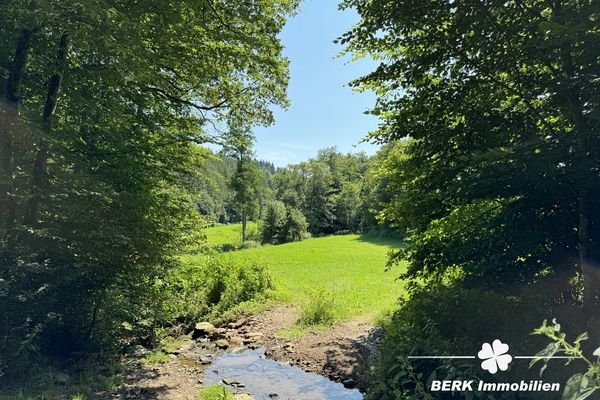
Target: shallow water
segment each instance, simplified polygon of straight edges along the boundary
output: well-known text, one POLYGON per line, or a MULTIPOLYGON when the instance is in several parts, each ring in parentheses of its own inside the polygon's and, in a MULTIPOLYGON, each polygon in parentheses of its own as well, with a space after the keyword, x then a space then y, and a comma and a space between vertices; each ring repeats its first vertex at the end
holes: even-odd
POLYGON ((211 384, 216 383, 221 383, 223 378, 229 378, 246 385, 239 391, 250 394, 260 400, 271 399, 268 394, 275 393, 279 396, 274 399, 283 400, 291 399, 314 400, 360 400, 364 397, 358 390, 345 388, 342 384, 336 383, 320 375, 306 372, 297 367, 287 365, 271 360, 266 359, 264 355, 265 348, 254 350, 248 350, 232 353, 227 353, 215 358, 205 373, 205 383, 211 384))

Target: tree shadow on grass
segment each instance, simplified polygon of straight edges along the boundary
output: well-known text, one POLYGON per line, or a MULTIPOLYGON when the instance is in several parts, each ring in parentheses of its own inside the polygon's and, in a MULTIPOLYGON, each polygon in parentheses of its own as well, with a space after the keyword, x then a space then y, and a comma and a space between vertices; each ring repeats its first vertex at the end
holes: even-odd
POLYGON ((383 246, 390 247, 394 249, 401 249, 407 246, 404 237, 400 235, 393 235, 376 232, 368 232, 359 235, 356 239, 358 241, 383 246))

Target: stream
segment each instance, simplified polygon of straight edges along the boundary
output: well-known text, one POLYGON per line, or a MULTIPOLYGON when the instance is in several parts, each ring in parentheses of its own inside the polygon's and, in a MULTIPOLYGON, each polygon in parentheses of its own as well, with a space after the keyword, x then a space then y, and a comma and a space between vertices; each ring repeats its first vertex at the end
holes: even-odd
POLYGON ((206 383, 211 384, 217 383, 224 385, 223 380, 239 383, 240 390, 253 396, 258 400, 273 399, 285 400, 290 399, 317 400, 363 400, 363 395, 356 389, 347 389, 342 384, 334 382, 321 375, 306 372, 299 368, 268 359, 264 356, 265 348, 260 348, 255 350, 245 350, 236 352, 226 353, 214 358, 212 363, 206 371, 204 378, 206 383))

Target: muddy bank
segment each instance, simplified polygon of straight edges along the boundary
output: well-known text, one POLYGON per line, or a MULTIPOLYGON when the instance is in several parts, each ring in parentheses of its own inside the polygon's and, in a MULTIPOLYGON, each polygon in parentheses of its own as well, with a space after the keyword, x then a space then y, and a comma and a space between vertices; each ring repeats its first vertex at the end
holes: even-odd
MULTIPOLYGON (((216 328, 209 323, 198 323, 185 344, 169 355, 170 362, 154 366, 144 366, 133 360, 129 360, 129 371, 125 377, 125 384, 116 392, 98 393, 91 399, 102 400, 114 399, 133 400, 195 400, 199 389, 205 385, 205 373, 215 371, 210 369, 214 359, 225 353, 238 352, 244 349, 256 350, 263 349, 266 357, 284 364, 298 367, 302 370, 322 375, 351 389, 355 388, 364 389, 366 385, 365 376, 376 355, 377 343, 381 336, 381 332, 369 324, 367 318, 359 318, 336 325, 326 330, 310 331, 299 339, 286 339, 279 336, 280 331, 292 328, 298 317, 298 309, 285 305, 277 305, 259 314, 243 318, 216 328)), ((237 383, 242 385, 229 384, 230 389, 244 394, 244 383, 233 380, 222 384, 237 383)), ((231 379, 224 375, 221 379, 231 379)))
POLYGON ((321 374, 336 382, 343 383, 345 387, 365 389, 367 383, 365 379, 369 368, 373 363, 377 354, 377 345, 382 337, 381 329, 371 326, 369 317, 361 317, 335 325, 328 329, 308 331, 303 337, 296 339, 284 339, 277 334, 282 330, 291 328, 298 319, 298 310, 290 306, 277 306, 265 312, 247 319, 246 324, 248 330, 265 332, 266 355, 271 359, 296 365, 306 371, 321 374))

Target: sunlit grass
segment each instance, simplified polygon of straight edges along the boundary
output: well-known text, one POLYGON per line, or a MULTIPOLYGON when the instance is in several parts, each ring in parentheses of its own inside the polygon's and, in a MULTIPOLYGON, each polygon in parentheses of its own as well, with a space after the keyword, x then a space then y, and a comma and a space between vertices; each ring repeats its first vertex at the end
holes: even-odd
MULTIPOLYGON (((241 224, 229 224, 227 225, 219 225, 206 229, 206 233, 209 243, 216 246, 230 244, 228 245, 237 246, 241 244, 241 224)), ((257 224, 253 222, 248 222, 247 229, 247 234, 251 234, 257 231, 257 224)))
POLYGON ((156 350, 158 351, 152 351, 150 352, 141 360, 142 364, 150 365, 154 365, 163 364, 169 362, 170 360, 169 356, 161 350, 156 350))
MULTIPOLYGON (((349 319, 354 317, 368 315, 375 321, 394 309, 398 299, 404 292, 403 283, 396 279, 405 267, 404 264, 389 271, 385 270, 389 250, 400 247, 400 241, 357 235, 341 235, 309 239, 304 241, 272 246, 264 246, 230 253, 230 257, 253 258, 258 259, 267 264, 275 285, 274 299, 305 308, 310 302, 311 294, 321 290, 331 295, 333 300, 332 309, 335 322, 349 319)), ((234 230, 233 226, 221 226, 206 230, 209 240, 222 240, 234 230)), ((184 257, 189 262, 203 255, 184 257)))
POLYGON ((222 386, 214 384, 206 387, 202 389, 198 392, 197 399, 200 400, 233 400, 234 398, 233 394, 226 388, 222 386))

